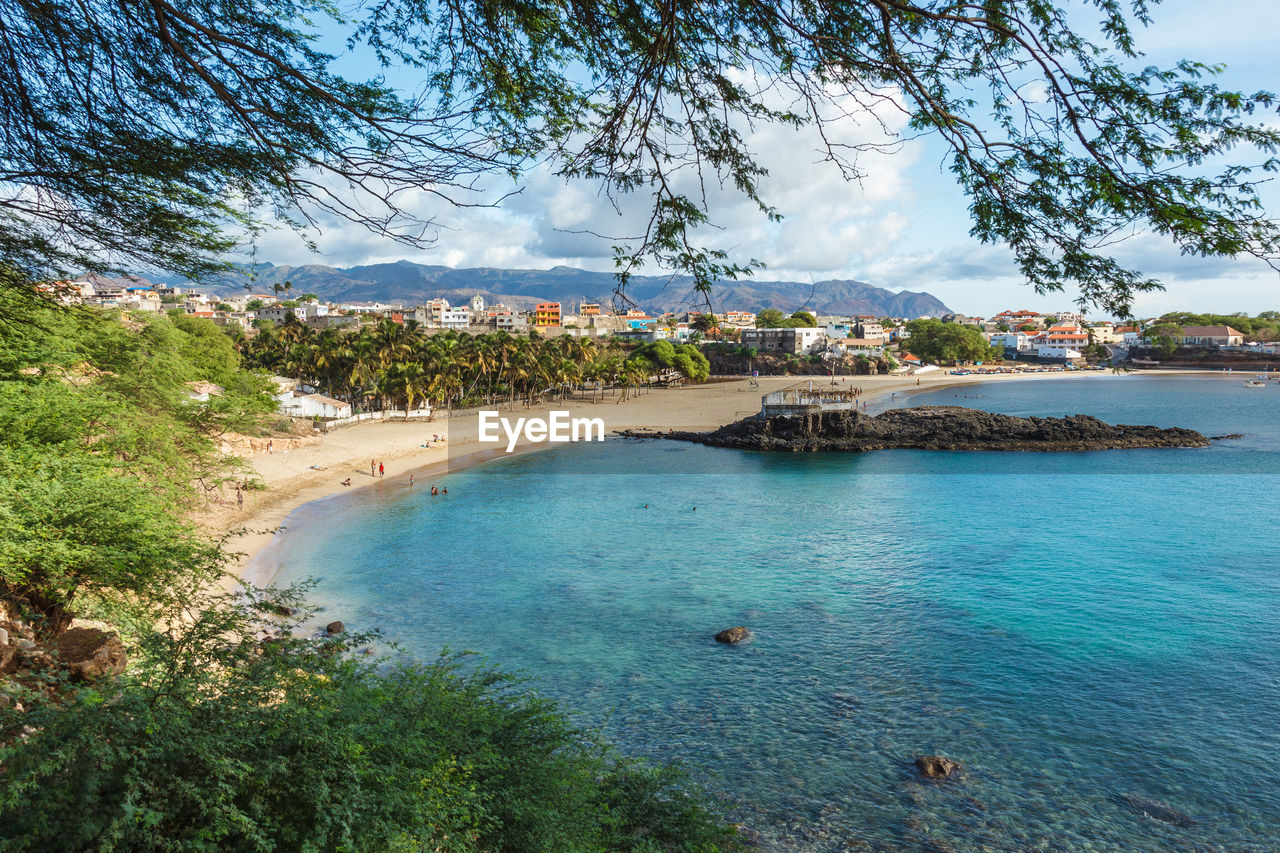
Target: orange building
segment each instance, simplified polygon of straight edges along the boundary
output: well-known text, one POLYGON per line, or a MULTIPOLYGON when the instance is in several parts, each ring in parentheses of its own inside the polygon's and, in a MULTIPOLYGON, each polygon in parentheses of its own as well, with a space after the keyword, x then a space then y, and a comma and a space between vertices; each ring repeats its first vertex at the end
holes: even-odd
POLYGON ((559 327, 561 324, 561 304, 557 302, 555 303, 542 303, 537 305, 535 309, 535 326, 544 327, 559 327))
POLYGON ((582 302, 579 307, 579 315, 584 317, 591 316, 600 316, 601 311, 599 303, 582 302))

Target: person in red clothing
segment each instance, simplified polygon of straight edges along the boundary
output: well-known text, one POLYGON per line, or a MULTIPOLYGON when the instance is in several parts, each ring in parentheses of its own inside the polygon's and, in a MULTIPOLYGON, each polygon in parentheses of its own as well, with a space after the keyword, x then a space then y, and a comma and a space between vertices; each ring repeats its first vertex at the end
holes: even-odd
POLYGON ((382 463, 378 463, 378 471, 379 477, 383 477, 385 472, 384 471, 384 467, 382 463))

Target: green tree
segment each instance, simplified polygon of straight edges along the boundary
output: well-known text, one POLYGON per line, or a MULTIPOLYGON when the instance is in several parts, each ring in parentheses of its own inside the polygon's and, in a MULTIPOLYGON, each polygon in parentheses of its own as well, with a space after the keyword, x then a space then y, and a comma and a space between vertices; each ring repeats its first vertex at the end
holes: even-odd
POLYGON ((755 323, 757 328, 777 328, 782 326, 786 319, 783 313, 778 309, 763 309, 756 314, 755 323))
POLYGON ((1181 340, 1184 331, 1182 327, 1171 323, 1160 323, 1151 326, 1144 330, 1143 336, 1149 346, 1153 348, 1163 356, 1167 358, 1173 354, 1181 344, 1181 340))
POLYGON ((974 327, 951 323, 945 323, 937 318, 915 319, 907 324, 908 338, 902 345, 907 351, 925 360, 937 362, 960 361, 986 361, 998 358, 999 354, 990 346, 982 333, 974 327))

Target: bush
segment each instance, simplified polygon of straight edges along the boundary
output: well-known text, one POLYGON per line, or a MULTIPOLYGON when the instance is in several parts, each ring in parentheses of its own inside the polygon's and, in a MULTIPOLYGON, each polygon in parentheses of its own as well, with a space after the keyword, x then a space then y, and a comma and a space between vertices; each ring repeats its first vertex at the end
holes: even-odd
POLYGON ((0 750, 0 847, 9 850, 290 850, 589 851, 730 850, 736 846, 736 833, 711 814, 701 798, 676 771, 627 762, 512 678, 490 669, 465 666, 452 655, 429 665, 378 666, 349 659, 340 649, 368 638, 309 641, 284 637, 258 646, 246 606, 223 600, 179 634, 148 637, 139 664, 107 693, 64 685, 64 706, 41 705, 21 716, 0 708, 0 729, 8 746, 0 750), (12 739, 23 724, 36 728, 28 739, 12 739))

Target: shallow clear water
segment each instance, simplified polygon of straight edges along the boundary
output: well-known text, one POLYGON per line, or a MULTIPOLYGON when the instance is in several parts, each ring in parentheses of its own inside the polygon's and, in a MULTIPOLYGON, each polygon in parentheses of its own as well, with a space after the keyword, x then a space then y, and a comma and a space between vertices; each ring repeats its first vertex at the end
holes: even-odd
POLYGON ((1018 414, 1092 413, 1112 422, 1178 425, 1247 437, 1210 448, 1068 454, 996 454, 893 451, 859 455, 769 455, 655 441, 579 445, 512 458, 448 476, 449 496, 436 498, 399 480, 302 508, 259 562, 280 565, 279 583, 314 576, 326 615, 358 628, 379 628, 411 654, 432 657, 444 646, 481 652, 600 725, 625 751, 695 764, 766 848, 782 850, 1280 850, 1280 800, 1273 763, 1280 746, 1280 386, 1250 391, 1238 379, 1099 378, 967 386, 893 402, 970 405, 1018 414), (910 767, 912 756, 932 751, 955 757, 966 767, 959 781, 919 782, 910 767), (1183 813, 1195 823, 1175 826, 1126 805, 1141 797, 1183 813), (710 634, 737 623, 751 627, 755 639, 738 647, 719 646, 710 634))

